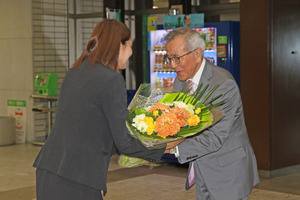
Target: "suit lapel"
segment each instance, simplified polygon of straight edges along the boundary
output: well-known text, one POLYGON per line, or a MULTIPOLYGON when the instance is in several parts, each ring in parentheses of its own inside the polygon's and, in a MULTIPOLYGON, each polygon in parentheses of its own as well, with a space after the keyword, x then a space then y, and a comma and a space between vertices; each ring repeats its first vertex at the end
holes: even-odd
POLYGON ((200 80, 198 86, 202 83, 203 85, 204 88, 208 83, 209 85, 209 80, 212 76, 212 69, 210 65, 212 64, 208 62, 210 61, 208 61, 206 59, 206 63, 203 70, 202 75, 200 78, 200 80))

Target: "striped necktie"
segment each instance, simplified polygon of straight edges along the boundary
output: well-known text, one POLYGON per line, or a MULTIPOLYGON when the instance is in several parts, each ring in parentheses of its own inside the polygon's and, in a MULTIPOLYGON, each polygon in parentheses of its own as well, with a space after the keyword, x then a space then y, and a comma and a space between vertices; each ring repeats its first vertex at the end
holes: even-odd
POLYGON ((190 170, 188 175, 188 179, 189 187, 192 187, 195 183, 195 177, 194 166, 194 162, 191 162, 190 165, 191 165, 190 170))
POLYGON ((194 85, 193 81, 191 80, 187 80, 187 90, 191 89, 190 90, 188 93, 190 95, 194 93, 193 85, 194 85))

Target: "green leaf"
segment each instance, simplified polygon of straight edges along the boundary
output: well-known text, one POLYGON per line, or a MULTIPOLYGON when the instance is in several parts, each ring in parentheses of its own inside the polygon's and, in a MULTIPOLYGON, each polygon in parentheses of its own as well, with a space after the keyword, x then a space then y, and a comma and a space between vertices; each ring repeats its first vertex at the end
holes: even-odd
POLYGON ((135 112, 129 111, 127 115, 126 120, 132 122, 135 116, 136 116, 135 112))
POLYGON ((206 95, 201 101, 201 103, 204 103, 207 99, 210 95, 211 97, 211 95, 219 86, 219 84, 218 84, 214 86, 206 95))
POLYGON ((225 101, 221 101, 221 102, 211 105, 208 106, 204 109, 207 110, 208 113, 209 111, 210 110, 215 107, 218 106, 219 106, 225 103, 225 101))
POLYGON ((224 95, 220 94, 216 97, 215 97, 205 104, 207 104, 207 105, 212 103, 212 102, 216 100, 222 96, 224 95))
POLYGON ((204 89, 200 92, 199 90, 199 92, 195 94, 195 98, 196 98, 193 102, 193 104, 196 104, 201 98, 209 86, 210 85, 206 85, 204 89))
POLYGON ((171 103, 177 98, 177 96, 183 93, 166 93, 163 97, 159 102, 162 103, 168 103, 166 102, 171 103))
POLYGON ((175 97, 174 101, 176 101, 179 97, 181 93, 177 93, 179 94, 175 97))
POLYGON ((136 108, 134 111, 136 115, 144 114, 148 111, 144 111, 146 110, 136 108))

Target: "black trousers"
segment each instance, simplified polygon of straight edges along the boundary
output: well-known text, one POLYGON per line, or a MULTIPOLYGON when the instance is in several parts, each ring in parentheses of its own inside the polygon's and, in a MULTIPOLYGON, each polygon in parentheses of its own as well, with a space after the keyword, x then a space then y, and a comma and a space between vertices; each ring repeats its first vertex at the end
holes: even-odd
POLYGON ((85 185, 80 184, 65 178, 57 175, 45 170, 37 169, 36 172, 36 192, 37 200, 103 200, 102 196, 101 191, 95 189, 85 185))

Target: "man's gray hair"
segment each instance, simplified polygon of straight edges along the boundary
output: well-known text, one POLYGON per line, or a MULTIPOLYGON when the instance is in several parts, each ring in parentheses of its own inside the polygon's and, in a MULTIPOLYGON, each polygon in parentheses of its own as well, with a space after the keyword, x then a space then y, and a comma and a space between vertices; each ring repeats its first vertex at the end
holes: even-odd
POLYGON ((166 43, 170 42, 178 36, 183 36, 183 38, 185 41, 184 47, 183 48, 187 51, 191 51, 195 49, 200 48, 204 53, 205 47, 205 42, 201 35, 196 31, 191 29, 192 28, 185 27, 182 27, 175 29, 167 34, 164 39, 165 42, 166 40, 166 43))

